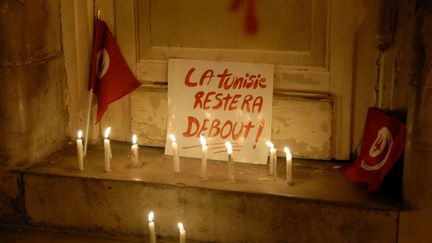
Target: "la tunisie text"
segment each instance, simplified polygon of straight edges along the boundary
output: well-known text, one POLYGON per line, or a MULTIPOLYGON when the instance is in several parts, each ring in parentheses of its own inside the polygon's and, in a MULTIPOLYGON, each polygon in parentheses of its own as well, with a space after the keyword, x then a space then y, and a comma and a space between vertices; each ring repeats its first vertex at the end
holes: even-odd
MULTIPOLYGON (((217 74, 213 69, 208 69, 201 73, 195 73, 196 69, 192 67, 187 73, 184 80, 184 86, 192 88, 207 86, 216 87, 215 91, 197 91, 194 96, 193 109, 230 111, 239 110, 250 113, 261 113, 264 101, 263 97, 259 95, 251 95, 257 91, 255 90, 267 88, 266 78, 259 74, 253 74, 247 73, 240 76, 236 76, 227 69, 217 74), (238 90, 251 90, 250 94, 243 94, 232 92, 238 90)), ((242 137, 247 138, 252 130, 255 126, 252 121, 233 121, 229 119, 224 121, 220 118, 206 119, 201 120, 193 116, 188 116, 188 123, 187 127, 183 133, 184 137, 198 137, 202 134, 209 138, 214 137, 219 137, 235 141, 242 137)), ((263 128, 258 125, 260 131, 263 128)))

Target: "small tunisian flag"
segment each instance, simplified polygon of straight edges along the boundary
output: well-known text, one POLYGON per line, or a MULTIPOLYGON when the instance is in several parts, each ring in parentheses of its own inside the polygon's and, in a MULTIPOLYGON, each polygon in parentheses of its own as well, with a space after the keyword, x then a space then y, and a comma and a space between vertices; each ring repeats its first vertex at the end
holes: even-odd
POLYGON ((98 98, 98 107, 96 123, 98 123, 107 109, 109 104, 121 98, 137 88, 140 84, 131 72, 122 55, 116 43, 115 39, 110 31, 104 21, 97 19, 95 23, 95 31, 90 76, 88 87, 89 91, 91 88, 98 98))
POLYGON ((369 193, 370 192, 376 191, 380 186, 385 176, 391 169, 401 155, 404 149, 405 125, 399 121, 374 108, 369 108, 368 111, 363 136, 360 154, 354 164, 342 168, 343 173, 347 179, 355 183, 367 184, 369 193))

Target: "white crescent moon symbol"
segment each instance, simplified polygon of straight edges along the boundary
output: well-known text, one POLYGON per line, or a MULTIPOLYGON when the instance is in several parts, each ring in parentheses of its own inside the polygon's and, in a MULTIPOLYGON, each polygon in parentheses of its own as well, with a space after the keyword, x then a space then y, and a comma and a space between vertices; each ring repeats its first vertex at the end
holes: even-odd
POLYGON ((99 79, 102 79, 103 77, 106 73, 109 67, 110 61, 108 53, 105 48, 104 48, 100 50, 97 55, 97 61, 96 63, 98 64, 97 71, 97 75, 99 79), (102 62, 99 64, 100 60, 102 62))
POLYGON ((374 158, 381 154, 384 151, 386 151, 386 154, 384 158, 376 164, 374 165, 368 165, 363 159, 361 162, 361 167, 366 170, 369 171, 374 171, 380 169, 387 161, 391 151, 393 144, 393 139, 391 134, 387 127, 383 127, 377 132, 377 137, 374 142, 371 146, 369 151, 369 155, 374 158), (378 142, 379 142, 382 141, 382 143, 378 151, 375 148, 378 142), (387 151, 385 148, 388 147, 387 151))

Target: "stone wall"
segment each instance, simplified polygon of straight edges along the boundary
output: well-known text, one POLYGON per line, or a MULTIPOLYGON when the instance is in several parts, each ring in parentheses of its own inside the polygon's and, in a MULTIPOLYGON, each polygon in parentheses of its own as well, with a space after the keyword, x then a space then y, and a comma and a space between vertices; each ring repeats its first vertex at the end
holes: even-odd
POLYGON ((413 76, 410 82, 407 130, 405 164, 404 165, 404 178, 403 191, 405 203, 405 210, 401 211, 400 219, 399 242, 432 242, 432 237, 430 230, 432 223, 432 117, 432 12, 432 4, 424 0, 422 5, 418 5, 416 14, 418 18, 417 25, 417 39, 416 43, 418 56, 409 68, 408 72, 416 70, 417 76, 413 76))
POLYGON ((68 118, 65 102, 65 73, 61 41, 60 0, 6 0, 0 2, 0 80, 2 86, 0 90, 0 223, 18 223, 22 221, 22 189, 22 182, 17 174, 9 172, 10 169, 18 169, 28 167, 60 148, 66 140, 65 129, 68 118))
POLYGON ((68 117, 64 100, 65 75, 61 42, 60 0, 7 0, 0 3, 0 74, 2 86, 0 90, 0 136, 3 140, 0 144, 0 167, 15 167, 28 165, 39 160, 59 148, 65 141, 65 128, 68 117))

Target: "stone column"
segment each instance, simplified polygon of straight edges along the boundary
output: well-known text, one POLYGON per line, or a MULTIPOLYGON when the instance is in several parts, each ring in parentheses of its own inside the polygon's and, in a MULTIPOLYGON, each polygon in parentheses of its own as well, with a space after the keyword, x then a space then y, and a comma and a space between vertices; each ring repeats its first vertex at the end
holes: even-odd
POLYGON ((60 0, 34 0, 30 1, 6 0, 0 3, 0 77, 1 81, 0 96, 0 167, 9 167, 26 166, 46 156, 59 148, 66 141, 65 130, 67 118, 64 87, 65 79, 63 56, 61 41, 60 0))

